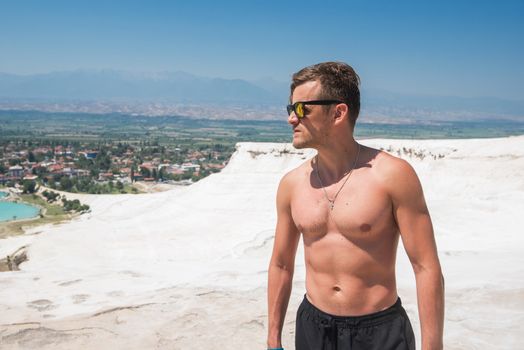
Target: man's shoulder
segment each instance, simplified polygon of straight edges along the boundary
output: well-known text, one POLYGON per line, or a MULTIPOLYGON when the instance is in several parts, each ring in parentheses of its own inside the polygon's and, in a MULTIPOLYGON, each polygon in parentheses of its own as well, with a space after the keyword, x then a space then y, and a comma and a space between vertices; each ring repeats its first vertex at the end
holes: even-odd
POLYGON ((280 183, 280 187, 290 188, 290 187, 299 182, 305 177, 308 176, 311 172, 312 167, 311 163, 312 161, 312 157, 302 163, 296 167, 290 170, 281 177, 280 183))
POLYGON ((372 155, 370 162, 371 164, 371 170, 376 178, 386 186, 395 186, 399 181, 408 180, 416 175, 415 171, 408 161, 393 155, 385 151, 369 148, 372 155))
POLYGON ((290 205, 293 196, 294 190, 299 182, 300 184, 301 180, 303 180, 308 170, 308 166, 310 169, 310 160, 303 163, 297 167, 287 172, 281 179, 278 187, 277 194, 277 208, 279 208, 279 213, 281 210, 289 213, 290 205))
POLYGON ((374 166, 374 175, 378 180, 381 186, 391 199, 395 206, 402 206, 417 207, 422 212, 427 212, 427 208, 425 205, 421 181, 410 163, 406 159, 399 158, 384 151, 380 151, 376 158, 376 166, 374 166))

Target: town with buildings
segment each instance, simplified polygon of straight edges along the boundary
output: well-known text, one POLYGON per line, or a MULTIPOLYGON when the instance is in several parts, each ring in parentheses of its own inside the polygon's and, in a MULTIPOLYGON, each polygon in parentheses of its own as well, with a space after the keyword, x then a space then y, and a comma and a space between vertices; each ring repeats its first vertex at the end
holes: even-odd
POLYGON ((68 192, 91 193, 138 193, 137 183, 158 183, 191 184, 212 173, 220 171, 225 165, 233 150, 220 144, 205 146, 201 145, 193 149, 186 146, 182 147, 175 145, 161 145, 156 142, 141 141, 135 144, 109 142, 103 143, 44 141, 11 140, 0 143, 0 185, 8 187, 17 187, 33 183, 68 192))

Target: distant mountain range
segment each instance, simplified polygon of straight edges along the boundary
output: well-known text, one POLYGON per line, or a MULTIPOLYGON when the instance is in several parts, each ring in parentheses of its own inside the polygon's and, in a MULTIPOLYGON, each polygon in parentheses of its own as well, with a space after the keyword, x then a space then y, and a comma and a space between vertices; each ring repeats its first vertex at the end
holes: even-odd
POLYGON ((437 119, 484 119, 494 117, 502 117, 508 119, 519 119, 524 121, 524 101, 502 99, 491 97, 472 97, 438 96, 419 95, 395 93, 383 90, 375 89, 371 89, 362 91, 362 105, 370 111, 383 111, 390 115, 393 113, 397 115, 423 115, 437 117, 437 119))
MULTIPOLYGON (((127 110, 129 105, 145 105, 155 103, 168 104, 204 105, 223 106, 228 109, 232 106, 240 107, 267 106, 267 111, 277 111, 275 118, 282 118, 279 107, 283 107, 287 102, 289 91, 289 83, 268 79, 253 81, 202 77, 184 72, 137 73, 113 70, 76 70, 29 75, 19 75, 0 73, 0 109, 12 108, 18 104, 30 109, 32 104, 38 109, 47 103, 69 103, 73 100, 77 104, 85 100, 87 107, 95 101, 109 102, 113 104, 127 105, 120 110, 127 110)), ((393 119, 472 120, 494 118, 524 120, 524 101, 506 100, 491 97, 479 98, 471 98, 444 96, 431 96, 400 94, 377 89, 371 89, 362 91, 362 114, 374 120, 393 119)), ((90 111, 86 106, 82 111, 90 111)))
POLYGON ((85 70, 77 70, 24 76, 0 73, 0 98, 76 100, 123 100, 166 101, 182 103, 251 103, 255 102, 278 103, 279 97, 267 90, 245 80, 200 77, 182 72, 138 73, 110 70, 95 71, 85 70))

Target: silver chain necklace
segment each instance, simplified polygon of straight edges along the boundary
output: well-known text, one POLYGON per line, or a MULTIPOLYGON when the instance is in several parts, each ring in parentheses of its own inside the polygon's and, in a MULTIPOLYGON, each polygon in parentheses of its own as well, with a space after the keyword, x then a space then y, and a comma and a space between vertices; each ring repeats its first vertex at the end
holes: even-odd
POLYGON ((316 160, 316 167, 315 171, 317 175, 319 181, 322 187, 324 194, 325 197, 329 203, 330 208, 331 212, 334 208, 334 205, 337 198, 342 189, 345 185, 354 170, 358 160, 361 148, 360 144, 356 143, 358 144, 358 150, 354 162, 343 183, 333 198, 334 199, 330 199, 328 195, 324 185, 321 179, 319 171, 319 160, 318 155, 317 153, 316 160))

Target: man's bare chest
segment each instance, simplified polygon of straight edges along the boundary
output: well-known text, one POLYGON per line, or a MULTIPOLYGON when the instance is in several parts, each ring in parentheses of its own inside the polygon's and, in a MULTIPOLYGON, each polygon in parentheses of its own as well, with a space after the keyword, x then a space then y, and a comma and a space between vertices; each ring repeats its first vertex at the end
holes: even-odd
MULTIPOLYGON (((294 191, 291 202, 291 210, 294 223, 303 235, 305 241, 318 240, 330 233, 339 234, 350 240, 368 240, 372 241, 382 234, 389 233, 396 228, 392 210, 392 206, 390 198, 380 185, 361 176, 357 179, 353 179, 344 186, 334 201, 332 209, 323 189, 315 184, 305 183, 294 191)), ((327 196, 331 201, 340 187, 333 185, 326 188, 327 196)))

